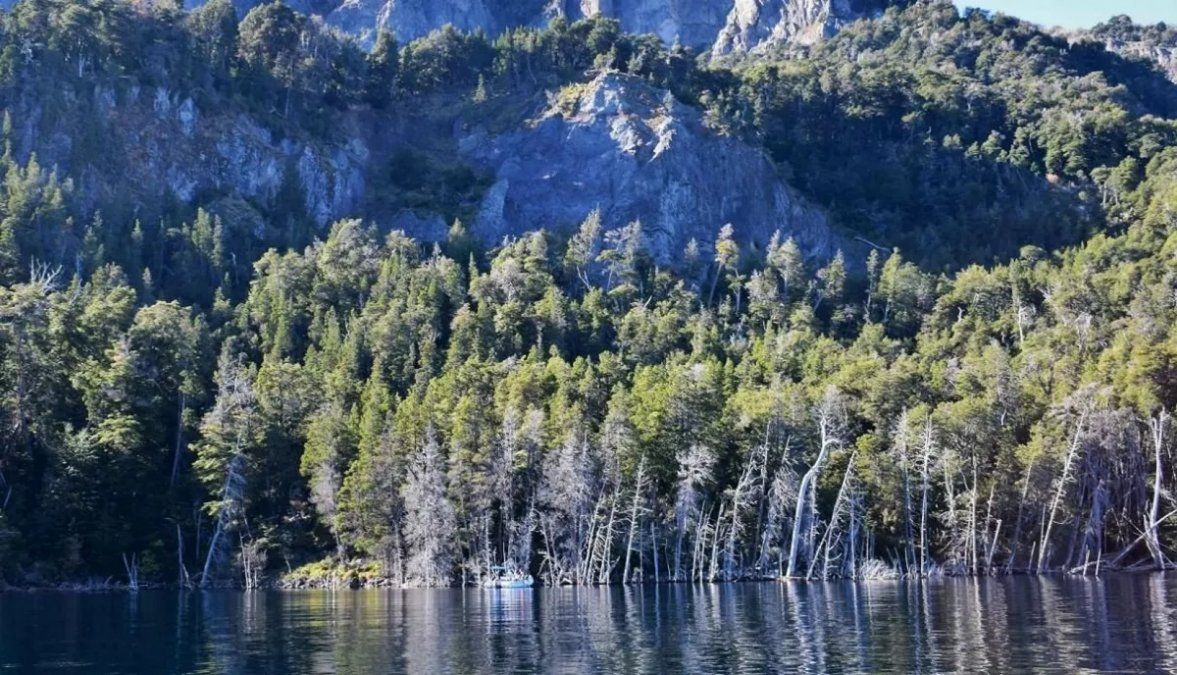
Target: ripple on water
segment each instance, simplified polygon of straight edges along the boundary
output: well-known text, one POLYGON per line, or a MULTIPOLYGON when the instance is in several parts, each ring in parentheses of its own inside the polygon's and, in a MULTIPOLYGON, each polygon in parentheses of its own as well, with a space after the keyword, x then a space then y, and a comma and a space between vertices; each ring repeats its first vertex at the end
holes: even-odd
POLYGON ((0 669, 99 673, 378 673, 557 672, 561 673, 774 672, 1006 672, 1031 670, 1068 673, 1090 671, 1177 672, 1177 577, 1162 575, 1113 575, 1100 579, 1067 577, 945 580, 926 583, 772 583, 696 586, 680 585, 576 589, 572 588, 188 593, 155 592, 93 595, 46 593, 0 595, 0 669))

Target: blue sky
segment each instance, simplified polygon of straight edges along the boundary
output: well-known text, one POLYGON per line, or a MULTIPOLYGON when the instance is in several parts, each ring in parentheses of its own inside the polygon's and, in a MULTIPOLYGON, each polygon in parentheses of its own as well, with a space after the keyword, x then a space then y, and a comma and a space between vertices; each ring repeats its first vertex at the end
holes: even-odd
POLYGON ((1090 27, 1116 14, 1128 14, 1138 23, 1155 23, 1161 21, 1177 25, 1177 0, 954 0, 959 7, 976 7, 998 11, 1048 26, 1062 26, 1070 28, 1090 27))

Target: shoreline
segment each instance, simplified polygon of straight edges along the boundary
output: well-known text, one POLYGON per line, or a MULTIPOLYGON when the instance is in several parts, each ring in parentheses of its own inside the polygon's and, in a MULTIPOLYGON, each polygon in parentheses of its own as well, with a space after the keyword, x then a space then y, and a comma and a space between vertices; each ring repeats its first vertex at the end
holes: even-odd
POLYGON ((1078 578, 1091 577, 1099 579, 1106 575, 1125 576, 1164 573, 1171 570, 1145 568, 1124 568, 1107 570, 1098 575, 1070 573, 1064 570, 1041 572, 1016 572, 988 575, 956 575, 942 574, 919 577, 896 576, 865 579, 817 579, 772 577, 709 581, 658 581, 580 585, 569 584, 551 585, 537 583, 533 586, 517 588, 484 588, 477 584, 434 586, 420 586, 404 585, 391 578, 373 579, 358 583, 347 580, 307 582, 303 580, 280 580, 264 584, 255 588, 247 588, 239 584, 218 584, 202 588, 162 582, 144 582, 134 589, 125 583, 113 581, 95 582, 64 582, 52 584, 16 585, 0 581, 0 596, 7 594, 55 593, 70 594, 93 594, 136 593, 142 591, 169 591, 199 593, 205 591, 265 592, 270 591, 297 592, 312 591, 417 590, 440 590, 463 589, 495 591, 518 591, 549 588, 561 589, 670 586, 712 586, 746 584, 785 583, 823 584, 836 583, 868 584, 883 583, 918 583, 936 581, 974 579, 1002 579, 1016 577, 1055 577, 1078 578))

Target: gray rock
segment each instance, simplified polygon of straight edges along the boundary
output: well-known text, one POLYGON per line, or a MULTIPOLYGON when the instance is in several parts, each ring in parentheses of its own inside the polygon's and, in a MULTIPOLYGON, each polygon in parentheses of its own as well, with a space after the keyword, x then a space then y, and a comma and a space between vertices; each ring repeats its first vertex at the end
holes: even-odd
POLYGON ((333 220, 358 211, 363 201, 369 150, 358 134, 336 144, 292 140, 276 141, 267 129, 246 114, 198 109, 192 99, 175 95, 166 89, 129 87, 122 95, 102 84, 94 88, 94 108, 99 118, 85 123, 98 123, 103 146, 85 165, 72 165, 79 160, 74 150, 77 123, 68 116, 45 116, 36 94, 15 101, 12 111, 16 152, 23 158, 35 153, 43 165, 57 168, 73 179, 86 204, 102 204, 114 196, 147 199, 157 198, 166 188, 183 201, 214 193, 232 194, 266 203, 276 196, 288 171, 294 171, 305 195, 307 213, 323 228, 333 220))
POLYGON ((1165 45, 1141 41, 1106 40, 1105 44, 1108 49, 1126 57, 1153 60, 1172 82, 1177 83, 1177 45, 1165 45))
POLYGON ((809 45, 832 35, 843 25, 881 11, 887 3, 868 0, 736 0, 725 24, 712 45, 712 54, 717 56, 732 53, 751 52, 785 44, 809 45))
POLYGON ((674 264, 692 238, 707 252, 721 227, 731 222, 738 240, 747 245, 763 247, 775 231, 794 237, 810 257, 827 258, 839 243, 828 227, 824 213, 806 203, 782 182, 770 160, 757 148, 707 128, 700 112, 637 78, 607 72, 553 97, 551 105, 521 130, 491 138, 476 130, 459 143, 467 159, 492 171, 496 180, 483 200, 472 230, 477 237, 492 243, 543 227, 556 232, 572 233, 593 209, 600 209, 606 231, 639 220, 653 256, 661 264, 674 264))
MULTIPOLYGON (((572 20, 598 15, 616 18, 627 33, 653 33, 669 44, 676 42, 721 54, 751 50, 763 45, 793 42, 810 43, 835 30, 839 26, 895 3, 888 0, 328 0, 324 2, 296 2, 291 6, 321 14, 328 23, 356 36, 364 45, 371 45, 379 28, 390 30, 401 42, 418 38, 449 23, 465 32, 480 29, 493 36, 515 26, 545 26, 550 19, 559 15, 572 20)), ((260 0, 237 0, 238 8, 259 4, 260 0)))
POLYGON ((733 0, 557 0, 550 5, 550 13, 562 15, 572 20, 598 15, 616 18, 627 32, 656 35, 669 44, 677 41, 685 45, 703 47, 712 44, 732 9, 733 0))

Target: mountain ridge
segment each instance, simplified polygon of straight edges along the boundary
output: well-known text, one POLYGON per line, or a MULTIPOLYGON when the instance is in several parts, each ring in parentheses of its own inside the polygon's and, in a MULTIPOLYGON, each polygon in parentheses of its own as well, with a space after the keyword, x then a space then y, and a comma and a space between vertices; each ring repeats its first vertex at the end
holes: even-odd
MULTIPOLYGON (((379 30, 389 30, 401 43, 421 37, 448 24, 465 31, 481 30, 494 36, 516 27, 541 27, 557 17, 570 21, 597 16, 617 19, 623 31, 638 34, 655 34, 667 44, 678 43, 718 55, 751 51, 771 45, 811 43, 831 34, 840 25, 878 12, 889 6, 905 6, 911 0, 638 0, 629 3, 612 0, 454 0, 332 0, 326 4, 312 0, 294 0, 290 4, 296 10, 321 16, 327 23, 358 37, 365 44, 372 45, 379 30)), ((250 0, 236 0, 235 5, 241 14, 261 3, 250 0)), ((190 1, 189 8, 203 4, 190 1)))

